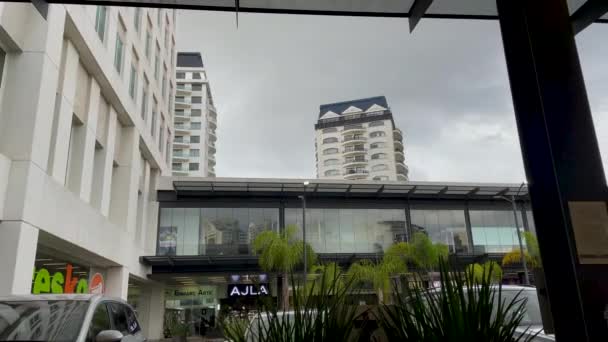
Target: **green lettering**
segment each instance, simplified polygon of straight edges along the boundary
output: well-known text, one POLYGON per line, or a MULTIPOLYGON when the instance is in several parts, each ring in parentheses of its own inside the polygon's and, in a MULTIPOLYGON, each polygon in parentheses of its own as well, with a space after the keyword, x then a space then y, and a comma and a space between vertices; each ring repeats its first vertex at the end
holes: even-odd
POLYGON ((47 269, 42 268, 41 267, 36 274, 34 281, 32 292, 33 294, 48 293, 50 292, 50 275, 47 269))
POLYGON ((51 287, 50 292, 54 294, 59 294, 63 293, 63 291, 64 277, 62 273, 58 272, 56 272, 53 276, 51 280, 51 287))
POLYGON ((76 293, 88 293, 88 285, 87 280, 83 279, 80 279, 77 284, 76 289, 76 293))

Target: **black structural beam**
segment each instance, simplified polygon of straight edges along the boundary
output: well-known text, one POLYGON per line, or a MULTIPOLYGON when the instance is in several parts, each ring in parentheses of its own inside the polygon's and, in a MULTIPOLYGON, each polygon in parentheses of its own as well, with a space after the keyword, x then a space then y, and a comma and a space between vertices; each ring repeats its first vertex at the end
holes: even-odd
POLYGON ((417 25, 428 9, 433 2, 433 0, 415 0, 410 8, 409 15, 410 15, 408 20, 409 22, 410 33, 412 33, 417 25))
POLYGON ((572 14, 571 19, 573 29, 575 35, 582 31, 594 22, 595 22, 608 12, 608 1, 604 0, 587 0, 583 5, 572 14))
MULTIPOLYGON (((604 173, 566 0, 497 0, 499 19, 516 119, 546 283, 547 292, 557 341, 608 341, 608 326, 603 314, 608 300, 608 265, 580 263, 582 256, 577 253, 577 242, 584 243, 579 234, 579 241, 575 240, 575 230, 585 228, 579 221, 573 222, 572 218, 577 212, 570 209, 582 204, 605 205, 607 197, 604 173)), ((586 219, 598 221, 602 219, 600 214, 591 212, 586 219)))

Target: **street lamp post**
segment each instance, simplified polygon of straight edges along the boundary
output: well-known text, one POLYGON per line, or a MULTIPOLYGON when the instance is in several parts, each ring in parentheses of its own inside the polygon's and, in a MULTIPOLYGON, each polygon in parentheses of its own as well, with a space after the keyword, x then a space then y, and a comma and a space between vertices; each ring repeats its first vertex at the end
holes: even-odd
POLYGON ((304 187, 304 193, 300 198, 302 201, 302 218, 303 248, 303 261, 304 273, 303 271, 304 279, 304 285, 306 285, 307 277, 307 256, 306 233, 306 189, 309 184, 309 181, 306 181, 303 183, 304 187))
MULTIPOLYGON (((515 226, 517 233, 518 240, 520 252, 520 256, 522 261, 522 265, 525 273, 524 277, 524 281, 526 285, 530 285, 530 281, 525 253, 523 246, 521 235, 519 228, 518 220, 517 215, 517 207, 515 197, 516 196, 512 194, 510 198, 503 196, 498 196, 501 198, 511 203, 512 205, 512 209, 514 217, 515 226)), ((517 194, 518 196, 520 192, 525 183, 522 183, 518 190, 517 194)))

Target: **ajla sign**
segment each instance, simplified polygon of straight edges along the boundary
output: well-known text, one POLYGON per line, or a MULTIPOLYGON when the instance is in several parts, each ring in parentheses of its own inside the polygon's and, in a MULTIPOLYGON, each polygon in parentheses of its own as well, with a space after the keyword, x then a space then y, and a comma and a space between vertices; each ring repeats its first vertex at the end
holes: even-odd
POLYGON ((243 297, 250 297, 265 296, 270 294, 270 288, 269 283, 261 283, 259 284, 229 284, 227 288, 228 297, 232 298, 243 297))
POLYGON ((99 273, 94 273, 89 282, 88 276, 84 278, 73 276, 73 265, 66 263, 65 275, 61 272, 56 272, 51 275, 49 271, 45 268, 40 268, 34 271, 32 290, 32 294, 51 294, 74 293, 82 293, 103 294, 104 290, 104 281, 103 276, 99 273))

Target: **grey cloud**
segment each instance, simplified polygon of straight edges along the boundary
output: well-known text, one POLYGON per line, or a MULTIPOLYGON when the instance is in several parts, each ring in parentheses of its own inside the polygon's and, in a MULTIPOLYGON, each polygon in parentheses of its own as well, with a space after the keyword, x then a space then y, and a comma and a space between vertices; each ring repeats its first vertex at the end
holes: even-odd
MULTIPOLYGON (((217 176, 294 177, 315 176, 314 127, 319 104, 384 94, 391 105, 397 126, 405 133, 407 159, 413 180, 478 181, 521 181, 524 176, 498 23, 489 21, 422 20, 414 35, 408 33, 407 19, 394 19, 241 14, 237 31, 233 13, 205 12, 180 12, 178 49, 201 51, 208 71, 216 104, 219 109, 217 167, 217 176)), ((608 30, 607 26, 584 33, 578 38, 596 125, 604 134, 598 134, 601 143, 606 140, 608 102, 604 101, 608 85, 608 69, 604 64, 608 48, 599 43, 608 30)))

